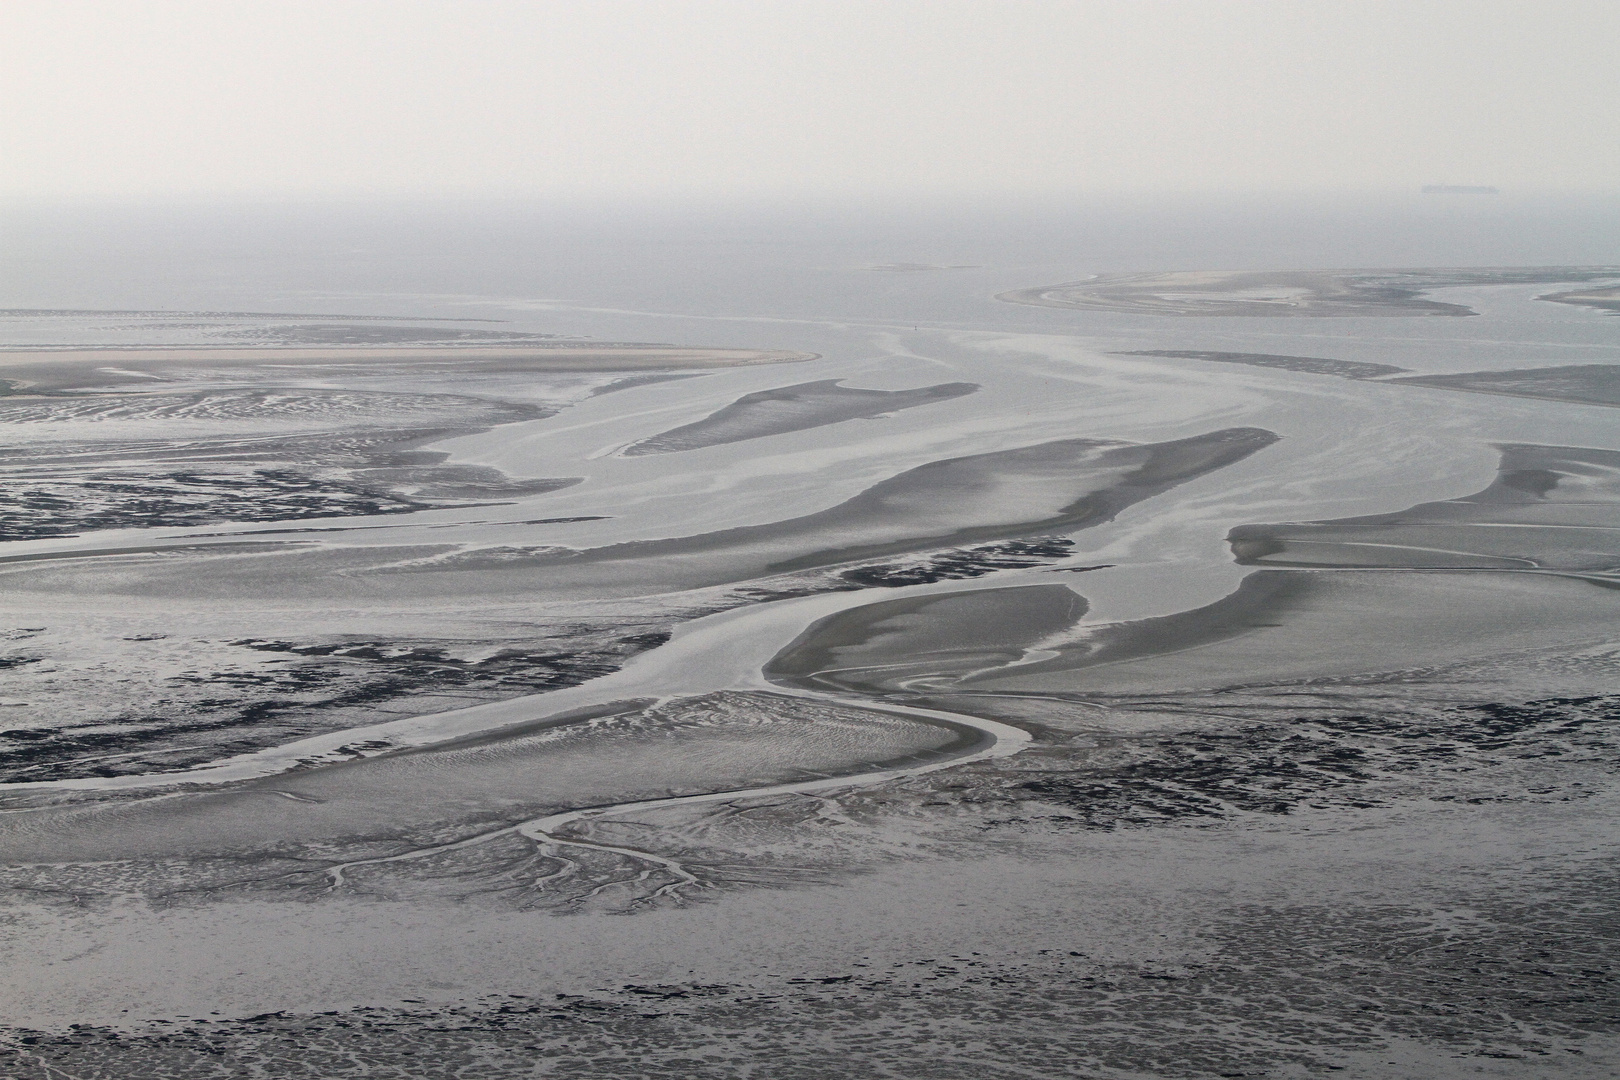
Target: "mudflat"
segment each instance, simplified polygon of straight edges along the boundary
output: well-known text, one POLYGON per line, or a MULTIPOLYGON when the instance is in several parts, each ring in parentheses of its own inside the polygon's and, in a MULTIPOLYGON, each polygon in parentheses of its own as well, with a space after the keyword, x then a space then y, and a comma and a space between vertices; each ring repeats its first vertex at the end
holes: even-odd
MULTIPOLYGON (((1608 319, 1537 302, 1524 276, 1599 268, 1325 271, 1140 281, 1132 314, 983 303, 1011 262, 955 273, 865 274, 852 265, 958 255, 840 243, 799 274, 706 232, 664 286, 578 277, 580 302, 390 296, 423 319, 209 311, 289 302, 243 289, 167 300, 197 311, 0 311, 0 338, 46 359, 0 368, 0 528, 0 844, 2 883, 0 1072, 25 1079, 375 1074, 516 1080, 535 1076, 1107 1078, 1240 1075, 1596 1080, 1620 1062, 1612 977, 1620 948, 1613 838, 1620 744, 1619 450, 1595 368, 1614 358, 1608 319), (1164 320, 1165 311, 1430 314, 1452 284, 1474 287, 1476 318, 1164 320), (1390 375, 1464 371, 1496 396, 1393 383, 1390 375), (692 364, 693 356, 780 356, 796 366, 692 364), (1593 361, 1533 374, 1528 356, 1593 361)), ((1083 276, 1074 252, 1044 261, 1029 279, 1083 276)))

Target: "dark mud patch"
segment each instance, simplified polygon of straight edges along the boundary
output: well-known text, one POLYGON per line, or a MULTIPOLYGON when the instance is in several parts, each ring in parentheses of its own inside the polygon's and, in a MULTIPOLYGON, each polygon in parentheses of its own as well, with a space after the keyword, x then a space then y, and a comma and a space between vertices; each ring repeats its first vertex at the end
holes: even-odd
POLYGON ((664 624, 619 622, 607 627, 585 625, 556 627, 549 637, 485 648, 482 642, 427 642, 355 640, 317 642, 247 639, 227 643, 254 656, 253 663, 174 675, 160 685, 160 697, 134 710, 88 717, 68 725, 29 727, 21 717, 9 717, 16 726, 0 733, 0 782, 23 782, 178 771, 332 730, 357 727, 417 711, 431 712, 573 686, 614 671, 631 657, 667 642, 670 632, 664 624), (470 659, 460 655, 474 648, 484 654, 470 659))
POLYGON ((940 553, 915 560, 857 567, 840 573, 839 579, 864 587, 901 587, 947 580, 973 579, 1002 570, 1025 569, 1068 558, 1073 554, 1074 541, 1063 537, 1035 537, 1028 540, 1017 540, 940 553))
POLYGON ((293 470, 261 469, 234 475, 209 475, 192 472, 129 474, 103 473, 80 477, 43 479, 8 487, 0 497, 0 541, 64 537, 95 530, 204 525, 225 522, 251 522, 408 513, 429 508, 432 504, 388 493, 378 487, 321 479, 293 470))
MULTIPOLYGON (((123 409, 156 431, 163 426, 165 410, 223 416, 250 426, 260 418, 309 412, 315 425, 342 423, 347 405, 384 411, 396 398, 442 414, 443 425, 417 428, 363 427, 319 433, 154 439, 121 438, 95 442, 21 444, 0 468, 0 540, 49 538, 103 529, 169 527, 410 513, 420 510, 516 499, 576 484, 579 478, 514 479, 490 467, 449 464, 449 454, 422 448, 438 440, 553 414, 553 409, 441 396, 287 393, 158 394, 87 395, 60 407, 94 420, 123 409)), ((56 406, 29 405, 48 427, 56 406)))
POLYGON ((65 537, 93 531, 402 514, 517 499, 578 483, 577 477, 517 482, 490 468, 461 466, 405 470, 359 470, 324 476, 319 471, 290 468, 155 472, 94 472, 86 475, 43 477, 8 486, 0 496, 0 541, 65 537))
POLYGON ((1611 772, 1620 758, 1620 696, 1587 696, 1371 714, 1319 714, 1259 724, 1234 717, 1229 726, 1212 727, 1189 714, 1187 730, 1143 736, 1089 735, 1073 741, 1075 749, 1038 753, 1007 771, 1050 770, 1047 775, 1020 779, 1003 790, 1013 801, 1033 800, 1061 808, 1057 814, 1039 820, 1064 827, 1107 830, 1175 824, 1215 824, 1253 815, 1287 815, 1307 806, 1365 808, 1413 798, 1437 802, 1567 802, 1590 794, 1569 767, 1580 763, 1611 772))

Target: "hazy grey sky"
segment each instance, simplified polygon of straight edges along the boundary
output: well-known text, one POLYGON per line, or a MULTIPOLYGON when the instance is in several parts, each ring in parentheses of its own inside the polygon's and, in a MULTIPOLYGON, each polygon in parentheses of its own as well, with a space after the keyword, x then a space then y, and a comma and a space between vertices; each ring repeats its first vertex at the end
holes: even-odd
POLYGON ((684 0, 319 0, 2 0, 0 21, 0 193, 11 196, 226 194, 688 194, 1396 187, 1443 182, 1549 189, 1620 188, 1620 4, 1614 1, 1230 0, 684 0))

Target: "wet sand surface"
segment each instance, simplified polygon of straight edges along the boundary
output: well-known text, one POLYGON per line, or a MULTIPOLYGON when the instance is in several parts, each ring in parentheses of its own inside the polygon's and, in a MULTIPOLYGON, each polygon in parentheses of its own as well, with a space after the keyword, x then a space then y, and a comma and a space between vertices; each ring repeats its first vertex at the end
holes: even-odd
POLYGON ((949 383, 909 390, 887 391, 843 387, 834 379, 751 393, 704 419, 634 443, 623 452, 628 456, 679 452, 801 430, 854 419, 872 419, 892 412, 972 394, 979 386, 969 383, 949 383))
POLYGON ((581 553, 589 561, 617 561, 628 557, 661 559, 728 549, 732 558, 772 560, 751 569, 755 574, 799 570, 1016 536, 1076 530, 1100 523, 1135 502, 1248 456, 1275 441, 1273 433, 1257 429, 1229 429, 1178 442, 1144 446, 1113 446, 1095 439, 1063 440, 983 455, 934 462, 879 483, 851 500, 817 514, 768 525, 675 540, 646 542, 581 553))
POLYGON ((998 668, 1021 660, 1029 649, 1044 638, 1073 627, 1086 610, 1085 600, 1063 584, 982 590, 871 603, 818 621, 766 665, 765 676, 788 685, 879 693, 908 689, 908 675, 936 676, 944 671, 968 672, 998 668))
MULTIPOLYGON (((1460 663, 1482 651, 1531 655, 1539 649, 1598 647, 1606 640, 1617 603, 1612 590, 1564 577, 1516 577, 1510 581, 1457 573, 1337 573, 1333 575, 1268 571, 1250 575, 1233 595, 1205 608, 1160 618, 1079 629, 1065 636, 1073 621, 1028 622, 1035 639, 1015 637, 1005 648, 1027 647, 998 665, 991 652, 965 647, 910 651, 918 636, 879 620, 870 626, 836 618, 795 646, 770 669, 791 684, 832 686, 869 693, 939 693, 958 686, 990 691, 1073 693, 1081 696, 1212 690, 1286 680, 1368 680, 1460 663)), ((935 619, 961 618, 957 625, 929 627, 923 643, 969 638, 978 619, 1019 619, 1031 589, 1007 589, 981 595, 959 613, 947 605, 928 609, 935 619)))
POLYGON ((1610 578, 1620 566, 1620 452, 1577 447, 1502 445, 1497 477, 1489 487, 1466 497, 1418 505, 1395 513, 1312 523, 1242 526, 1227 536, 1237 561, 1246 565, 1410 568, 1443 567, 1585 572, 1600 580, 1610 578))
POLYGON ((1616 357, 1593 310, 1535 302, 1539 282, 1600 280, 1614 268, 1104 276, 1111 294, 1064 310, 993 302, 1018 285, 1079 275, 964 266, 948 275, 846 273, 907 318, 816 320, 833 296, 748 317, 634 312, 626 301, 500 309, 509 326, 459 320, 466 307, 420 301, 439 321, 218 311, 26 315, 28 342, 86 352, 259 346, 249 360, 63 367, 61 388, 0 398, 36 496, 0 559, 0 850, 5 856, 0 962, 1 1072, 22 1077, 1019 1077, 1601 1077, 1619 1068, 1614 810, 1620 732, 1615 441, 1588 370, 1616 357), (710 341, 753 356, 800 357, 791 384, 770 364, 558 371, 476 354, 498 342, 553 356, 589 330, 615 358, 645 354, 618 341, 710 341), (1470 319, 1367 319, 1333 340, 1240 319, 1163 321, 1178 313, 1466 314, 1470 319), (1533 385, 1534 393, 1422 394, 1384 377, 1401 371, 1533 385), (324 354, 280 369, 258 358, 303 348, 324 354), (313 485, 297 499, 268 489, 285 472, 313 485), (257 478, 239 499, 214 493, 231 477, 257 478), (1523 340, 1561 361, 1531 372, 1523 340))
POLYGON ((1231 596, 1205 607, 1155 619, 1075 627, 1083 606, 1057 619, 1025 611, 1060 587, 987 590, 966 595, 959 607, 938 599, 874 605, 819 622, 767 669, 780 678, 876 693, 958 684, 988 690, 1106 694, 1199 690, 1291 679, 1329 680, 1435 669, 1481 655, 1525 655, 1603 646, 1616 610, 1615 568, 1620 567, 1620 453, 1578 447, 1504 446, 1497 480, 1477 494, 1378 516, 1329 522, 1238 527, 1227 538, 1240 564, 1301 568, 1252 573, 1231 596), (996 661, 973 642, 981 628, 1006 622, 1028 630, 1006 635, 1017 656, 996 661), (924 610, 926 630, 911 628, 924 610))
POLYGON ((508 821, 542 817, 565 810, 779 784, 801 779, 880 770, 902 761, 958 756, 979 739, 971 729, 924 723, 904 715, 762 694, 723 693, 661 702, 620 702, 484 736, 247 783, 222 791, 44 808, 6 823, 0 831, 0 851, 7 864, 227 856, 238 851, 270 852, 309 869, 287 871, 288 887, 320 880, 337 853, 354 852, 353 858, 385 857, 486 832, 508 821), (427 802, 401 801, 401 792, 432 790, 427 802))

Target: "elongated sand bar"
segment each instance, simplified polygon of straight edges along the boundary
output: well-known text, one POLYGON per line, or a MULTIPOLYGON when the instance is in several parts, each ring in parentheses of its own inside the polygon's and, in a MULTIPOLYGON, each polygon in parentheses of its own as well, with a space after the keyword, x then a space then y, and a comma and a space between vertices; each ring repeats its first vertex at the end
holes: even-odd
POLYGON ((326 363, 362 361, 424 363, 508 361, 538 370, 617 370, 651 368, 725 367, 815 359, 815 354, 794 351, 675 347, 663 345, 614 344, 602 346, 540 343, 518 346, 390 347, 356 346, 300 348, 267 347, 245 348, 188 347, 130 348, 0 349, 0 367, 52 364, 58 365, 191 362, 238 364, 326 363))

